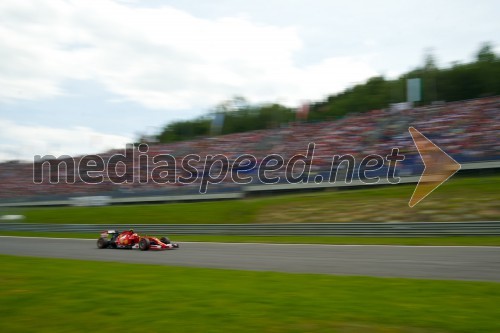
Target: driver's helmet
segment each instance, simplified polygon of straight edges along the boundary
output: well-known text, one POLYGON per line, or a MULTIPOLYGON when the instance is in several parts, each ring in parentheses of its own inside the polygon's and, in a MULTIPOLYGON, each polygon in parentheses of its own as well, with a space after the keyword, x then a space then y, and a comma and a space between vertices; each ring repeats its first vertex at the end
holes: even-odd
POLYGON ((134 229, 129 229, 129 232, 133 234, 134 233, 134 229))

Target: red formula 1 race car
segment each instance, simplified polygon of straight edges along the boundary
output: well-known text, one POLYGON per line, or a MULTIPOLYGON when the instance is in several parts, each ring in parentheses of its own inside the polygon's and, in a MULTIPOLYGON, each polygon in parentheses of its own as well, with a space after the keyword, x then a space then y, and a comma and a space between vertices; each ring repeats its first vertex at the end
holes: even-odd
POLYGON ((179 248, 178 243, 173 243, 166 237, 162 237, 159 239, 155 237, 147 236, 140 236, 132 230, 121 232, 114 230, 103 231, 100 237, 97 241, 97 247, 100 249, 108 248, 129 249, 140 249, 141 251, 154 250, 163 250, 179 248))

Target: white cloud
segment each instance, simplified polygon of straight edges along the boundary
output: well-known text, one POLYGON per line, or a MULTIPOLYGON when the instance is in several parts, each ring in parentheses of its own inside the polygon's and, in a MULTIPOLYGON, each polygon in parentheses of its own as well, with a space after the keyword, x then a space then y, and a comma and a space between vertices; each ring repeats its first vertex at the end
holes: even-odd
POLYGON ((101 133, 85 127, 59 128, 55 128, 44 126, 22 125, 0 118, 0 161, 13 160, 33 161, 34 155, 53 155, 57 157, 63 155, 80 156, 78 155, 101 153, 113 148, 124 148, 127 143, 131 143, 133 139, 121 136, 101 133))
POLYGON ((0 52, 5 60, 0 65, 1 84, 8 88, 0 90, 0 101, 47 98, 66 93, 61 87, 66 79, 89 79, 97 81, 112 92, 150 108, 160 109, 205 108, 234 95, 242 95, 254 102, 279 100, 292 106, 304 99, 317 99, 342 89, 352 82, 362 80, 377 74, 362 58, 328 58, 307 67, 298 67, 293 56, 302 49, 303 43, 296 28, 260 24, 241 17, 230 17, 213 20, 201 19, 171 7, 151 8, 130 7, 126 3, 107 0, 97 1, 38 1, 31 3, 13 0, 0 3, 0 52))

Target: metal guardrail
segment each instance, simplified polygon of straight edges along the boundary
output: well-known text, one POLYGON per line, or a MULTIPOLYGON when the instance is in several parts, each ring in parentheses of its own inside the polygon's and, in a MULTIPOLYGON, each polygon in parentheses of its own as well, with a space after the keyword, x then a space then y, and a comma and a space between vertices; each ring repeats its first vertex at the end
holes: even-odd
MULTIPOLYGON (((229 193, 201 194, 166 195, 145 196, 131 197, 124 197, 110 198, 107 203, 110 204, 120 204, 143 203, 163 203, 183 201, 196 201, 219 200, 225 200, 240 199, 244 197, 244 193, 240 192, 233 192, 229 193)), ((57 200, 37 201, 27 201, 0 203, 0 207, 16 207, 37 206, 41 207, 44 206, 70 206, 75 205, 75 199, 79 197, 73 198, 69 197, 69 198, 57 200)))
POLYGON ((49 224, 1 222, 0 231, 21 231, 87 233, 96 233, 96 238, 101 231, 114 229, 121 230, 133 228, 137 233, 155 235, 241 235, 254 236, 288 236, 292 235, 337 236, 418 236, 456 236, 475 235, 479 236, 494 235, 500 235, 500 221, 492 221, 488 222, 409 222, 387 223, 305 223, 283 224, 147 224, 125 225, 74 224, 49 224))

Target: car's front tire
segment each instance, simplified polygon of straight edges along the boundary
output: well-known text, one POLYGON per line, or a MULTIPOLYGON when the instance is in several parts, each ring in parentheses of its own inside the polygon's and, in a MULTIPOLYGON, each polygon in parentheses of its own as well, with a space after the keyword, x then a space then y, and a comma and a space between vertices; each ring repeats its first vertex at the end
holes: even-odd
POLYGON ((150 246, 150 242, 149 239, 145 238, 142 238, 139 242, 139 248, 141 251, 145 251, 149 250, 150 246))
POLYGON ((172 242, 166 237, 162 237, 161 236, 160 241, 165 244, 169 244, 172 242))

